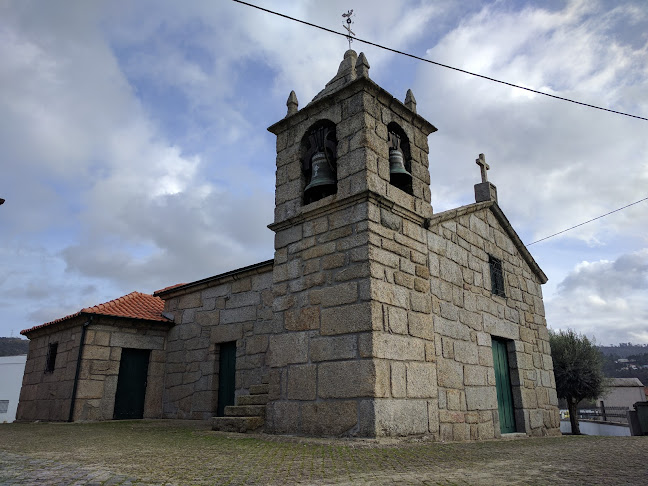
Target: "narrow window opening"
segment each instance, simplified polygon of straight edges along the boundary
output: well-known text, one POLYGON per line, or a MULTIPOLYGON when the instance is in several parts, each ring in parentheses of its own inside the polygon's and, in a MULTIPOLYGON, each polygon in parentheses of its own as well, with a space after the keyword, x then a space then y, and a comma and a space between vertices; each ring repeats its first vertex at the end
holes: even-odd
POLYGON ((6 414, 8 411, 9 400, 0 400, 0 414, 6 414))
POLYGON ((504 284, 504 277, 502 268, 502 264, 501 260, 489 255, 489 262, 491 277, 491 288, 492 294, 497 295, 502 297, 506 297, 505 293, 504 284))
POLYGON ((50 343, 49 346, 46 361, 46 372, 50 373, 54 372, 57 354, 58 342, 55 343, 50 343))

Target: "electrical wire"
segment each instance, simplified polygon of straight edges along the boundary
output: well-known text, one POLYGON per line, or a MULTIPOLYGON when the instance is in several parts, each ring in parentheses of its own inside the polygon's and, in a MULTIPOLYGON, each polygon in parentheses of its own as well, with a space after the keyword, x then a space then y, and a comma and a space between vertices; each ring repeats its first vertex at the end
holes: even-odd
MULTIPOLYGON (((391 48, 366 40, 354 36, 353 40, 370 45, 398 54, 435 65, 498 83, 537 94, 572 103, 608 112, 638 119, 648 121, 648 118, 614 110, 571 99, 551 94, 508 82, 441 63, 427 59, 408 53, 391 48)), ((231 0, 237 3, 244 5, 278 16, 300 23, 334 34, 346 37, 348 35, 331 29, 299 19, 274 11, 240 0, 231 0)))
MULTIPOLYGON (((369 41, 354 36, 354 40, 386 50, 391 52, 409 57, 435 65, 467 74, 501 84, 557 99, 600 110, 612 113, 648 121, 648 118, 643 117, 606 108, 590 104, 543 92, 490 77, 444 64, 391 48, 369 41)), ((244 5, 278 16, 300 23, 334 34, 347 37, 347 34, 341 33, 328 28, 299 19, 274 11, 240 0, 232 0, 235 2, 244 5)), ((648 196, 640 200, 591 219, 535 241, 526 245, 529 246, 551 238, 632 206, 644 201, 648 200, 648 196)))
POLYGON ((589 223, 599 219, 637 204, 644 201, 648 200, 648 197, 642 199, 627 205, 604 214, 591 219, 582 223, 578 224, 566 229, 556 233, 540 239, 525 245, 528 246, 535 244, 566 232, 589 223))

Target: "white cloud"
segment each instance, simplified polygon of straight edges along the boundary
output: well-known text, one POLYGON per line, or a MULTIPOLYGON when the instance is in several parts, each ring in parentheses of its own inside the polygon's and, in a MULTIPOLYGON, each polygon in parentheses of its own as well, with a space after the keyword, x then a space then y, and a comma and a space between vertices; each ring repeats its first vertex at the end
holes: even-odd
POLYGON ((551 327, 561 329, 572 328, 590 335, 595 335, 600 344, 610 344, 629 341, 645 344, 648 331, 648 302, 645 297, 648 290, 648 247, 638 251, 620 255, 614 261, 579 262, 559 285, 556 295, 547 302, 547 318, 551 327))
MULTIPOLYGON (((28 326, 135 290, 146 291, 207 276, 272 257, 272 232, 265 227, 273 219, 274 139, 264 128, 284 116, 287 94, 295 88, 302 107, 332 78, 347 47, 345 39, 231 2, 141 2, 5 2, 0 5, 0 120, 0 162, 5 202, 0 211, 3 234, 0 251, 5 278, 0 277, 0 292, 5 319, 28 326)), ((407 88, 413 86, 420 113, 440 129, 430 137, 433 205, 439 210, 470 202, 479 171, 473 164, 478 153, 485 151, 503 208, 525 240, 546 235, 644 197, 648 179, 648 140, 644 135, 646 123, 554 101, 420 63, 356 42, 352 48, 368 53, 372 79, 402 99, 407 88)), ((354 3, 356 35, 400 49, 429 54, 430 58, 565 96, 641 114, 648 114, 648 13, 641 3, 627 1, 611 7, 597 2, 573 1, 552 11, 506 3, 408 1, 393 9, 365 0, 354 3)), ((609 271, 602 260, 618 263, 617 256, 645 246, 648 213, 639 205, 545 243, 547 259, 551 281, 564 279, 561 292, 579 275, 578 289, 570 293, 584 309, 597 308, 603 317, 642 309, 634 289, 628 295, 601 292, 584 266, 566 275, 576 261, 589 260, 597 271, 609 271)), ((347 2, 259 1, 262 6, 340 31, 347 2)), ((623 332, 641 337, 647 317, 637 313, 623 332)))
MULTIPOLYGON (((9 222, 10 238, 3 240, 9 277, 1 284, 6 297, 10 295, 24 307, 24 328, 36 323, 33 319, 54 319, 53 311, 68 312, 119 296, 119 292, 136 290, 151 291, 182 280, 190 280, 258 261, 272 255, 272 237, 265 225, 272 221, 271 188, 259 188, 252 182, 257 194, 239 195, 218 189, 205 174, 215 168, 203 162, 201 155, 186 155, 181 147, 164 138, 155 120, 149 116, 104 37, 94 8, 82 8, 73 16, 60 16, 57 22, 43 23, 41 16, 49 12, 15 6, 7 12, 5 27, 0 32, 0 55, 8 61, 1 66, 0 86, 7 95, 0 104, 0 115, 12 129, 0 133, 3 158, 19 161, 8 174, 9 187, 2 194, 7 200, 2 216, 9 222), (24 229, 36 234, 52 247, 33 251, 32 258, 40 259, 41 267, 10 256, 14 245, 29 247, 32 237, 24 229), (87 293, 89 278, 100 291, 87 293), (253 230, 242 229, 241 220, 251 223, 253 230), (38 293, 54 297, 35 300, 38 293), (38 277, 39 272, 48 274, 46 282, 38 277)), ((200 84, 199 72, 185 69, 176 84, 200 84)), ((232 157, 230 167, 222 172, 233 178, 249 170, 232 157)), ((240 141, 229 130, 230 142, 240 141)))
MULTIPOLYGON (((441 130, 430 137, 433 196, 440 209, 470 201, 472 184, 477 181, 478 171, 472 164, 478 153, 485 152, 491 164, 490 178, 498 187, 502 206, 519 230, 531 232, 534 239, 545 236, 644 197, 648 175, 646 168, 648 141, 643 135, 645 122, 604 113, 520 91, 465 75, 424 66, 420 68, 416 92, 420 109, 441 130)), ((645 115, 648 111, 648 74, 645 61, 648 50, 646 39, 639 46, 617 41, 610 30, 619 30, 635 11, 629 8, 605 12, 595 2, 569 2, 564 10, 549 12, 537 7, 528 7, 521 11, 508 10, 497 3, 485 7, 479 14, 467 18, 428 52, 429 58, 537 89, 548 87, 554 94, 645 115)), ((647 213, 641 210, 628 219, 620 215, 567 234, 563 238, 579 238, 595 244, 601 232, 622 230, 637 234, 637 227, 648 224, 647 213)), ((634 22, 648 22, 644 11, 634 22)))
POLYGON ((570 293, 585 287, 596 289, 599 295, 610 296, 620 296, 629 291, 648 288, 648 248, 633 253, 621 255, 614 261, 604 260, 593 262, 584 261, 576 265, 572 273, 560 283, 558 288, 560 292, 570 293))

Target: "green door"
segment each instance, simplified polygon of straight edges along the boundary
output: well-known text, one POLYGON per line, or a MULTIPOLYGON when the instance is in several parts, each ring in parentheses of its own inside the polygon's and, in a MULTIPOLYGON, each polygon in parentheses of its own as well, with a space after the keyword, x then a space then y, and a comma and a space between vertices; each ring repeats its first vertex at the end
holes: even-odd
POLYGON ((139 419, 143 418, 150 350, 124 348, 122 351, 115 400, 114 419, 139 419))
POLYGON ((219 379, 217 416, 224 416, 224 410, 226 406, 234 405, 235 401, 235 380, 236 358, 236 341, 223 343, 220 346, 219 369, 219 379))
POLYGON ((492 346, 496 384, 498 407, 501 433, 510 433, 516 431, 512 393, 506 341, 492 338, 492 346))

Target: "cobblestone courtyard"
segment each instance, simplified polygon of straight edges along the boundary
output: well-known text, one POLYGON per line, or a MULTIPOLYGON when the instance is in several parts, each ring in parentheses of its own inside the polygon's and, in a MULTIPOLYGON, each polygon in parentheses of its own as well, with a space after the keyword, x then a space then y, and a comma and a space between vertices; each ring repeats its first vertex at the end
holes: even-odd
POLYGON ((512 484, 522 485, 569 484, 598 485, 645 485, 648 474, 648 437, 571 437, 493 441, 474 443, 441 443, 352 440, 323 440, 265 436, 248 436, 212 432, 206 422, 170 421, 138 421, 83 424, 0 424, 0 484, 43 485, 103 485, 264 484, 342 484, 489 485, 512 484))

